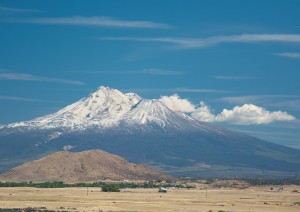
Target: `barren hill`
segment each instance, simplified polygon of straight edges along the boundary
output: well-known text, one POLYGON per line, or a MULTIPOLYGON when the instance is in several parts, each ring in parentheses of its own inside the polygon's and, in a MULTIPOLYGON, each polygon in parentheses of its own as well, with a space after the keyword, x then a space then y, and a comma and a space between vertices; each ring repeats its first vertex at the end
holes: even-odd
POLYGON ((52 154, 41 159, 26 163, 7 172, 0 176, 0 181, 22 182, 26 181, 41 182, 46 182, 61 181, 70 183, 79 182, 87 182, 98 181, 102 179, 119 180, 171 180, 171 177, 140 165, 130 163, 124 159, 116 155, 110 154, 101 150, 91 150, 75 153, 65 151, 52 154))

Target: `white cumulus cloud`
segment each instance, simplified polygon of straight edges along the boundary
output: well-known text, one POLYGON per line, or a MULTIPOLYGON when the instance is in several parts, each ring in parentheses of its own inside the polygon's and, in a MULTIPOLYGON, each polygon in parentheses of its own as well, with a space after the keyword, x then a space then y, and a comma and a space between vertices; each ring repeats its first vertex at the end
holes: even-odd
POLYGON ((241 106, 236 106, 231 109, 223 109, 220 114, 215 114, 211 108, 203 102, 200 102, 200 106, 197 106, 187 99, 180 98, 176 93, 171 96, 163 96, 159 99, 169 108, 174 111, 189 113, 191 117, 197 120, 205 122, 226 122, 239 125, 263 124, 267 124, 278 121, 291 121, 296 119, 295 117, 283 111, 269 111, 262 107, 257 106, 253 104, 244 104, 241 106))
POLYGON ((215 121, 215 116, 212 112, 211 108, 204 103, 205 102, 200 102, 200 107, 199 107, 191 114, 192 118, 193 118, 200 121, 207 122, 211 122, 215 121))
POLYGON ((200 121, 211 122, 227 122, 240 125, 261 124, 266 124, 277 121, 291 121, 297 119, 291 115, 286 112, 280 111, 269 111, 262 107, 257 106, 252 104, 245 104, 241 106, 235 106, 232 110, 223 109, 221 113, 216 115, 212 113, 212 110, 208 106, 203 103, 201 103, 200 107, 195 110, 192 114, 192 117, 200 121))
POLYGON ((160 101, 164 103, 167 107, 174 111, 182 112, 187 113, 189 113, 195 111, 195 105, 190 102, 190 101, 186 99, 182 99, 176 94, 171 95, 173 96, 162 96, 160 99, 160 101))

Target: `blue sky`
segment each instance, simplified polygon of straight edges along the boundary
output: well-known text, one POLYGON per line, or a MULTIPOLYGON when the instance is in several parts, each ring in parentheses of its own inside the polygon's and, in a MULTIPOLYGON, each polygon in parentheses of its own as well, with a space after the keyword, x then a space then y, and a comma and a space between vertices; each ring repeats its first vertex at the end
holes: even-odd
POLYGON ((283 1, 237 1, 166 1, 63 1, 34 1, 0 0, 0 123, 4 124, 18 121, 27 120, 53 112, 84 97, 101 85, 107 86, 128 92, 135 92, 145 98, 161 98, 176 109, 190 114, 195 118, 236 130, 242 131, 269 141, 293 147, 300 148, 300 23, 300 2, 296 0, 283 1))

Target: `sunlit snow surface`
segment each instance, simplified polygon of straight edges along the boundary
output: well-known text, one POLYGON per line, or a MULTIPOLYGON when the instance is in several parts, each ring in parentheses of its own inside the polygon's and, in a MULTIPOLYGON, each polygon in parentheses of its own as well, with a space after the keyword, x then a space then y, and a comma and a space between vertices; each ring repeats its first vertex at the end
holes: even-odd
POLYGON ((6 128, 14 128, 21 127, 27 129, 54 129, 59 128, 67 130, 79 130, 96 129, 103 130, 111 128, 119 128, 124 127, 128 130, 133 129, 150 130, 154 128, 159 128, 164 131, 173 130, 190 130, 213 131, 219 134, 229 133, 230 132, 222 128, 212 126, 195 120, 186 114, 177 112, 170 109, 160 101, 155 99, 153 100, 144 99, 133 93, 123 93, 118 90, 102 86, 87 97, 80 100, 62 109, 55 113, 28 121, 20 122, 7 125, 6 128))

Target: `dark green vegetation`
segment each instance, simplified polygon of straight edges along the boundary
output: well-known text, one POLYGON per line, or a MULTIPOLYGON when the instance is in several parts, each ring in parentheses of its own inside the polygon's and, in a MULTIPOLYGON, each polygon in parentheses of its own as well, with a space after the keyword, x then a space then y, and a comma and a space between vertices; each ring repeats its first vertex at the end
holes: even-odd
MULTIPOLYGON (((70 212, 66 210, 48 210, 47 208, 43 207, 37 207, 39 208, 34 207, 34 208, 29 207, 27 208, 0 208, 0 212, 70 212)), ((72 212, 77 212, 73 210, 72 210, 72 212)))
POLYGON ((155 188, 166 187, 187 188, 193 188, 193 187, 180 184, 164 183, 149 182, 141 183, 128 183, 124 182, 120 183, 107 183, 103 182, 85 183, 68 184, 61 182, 46 182, 42 183, 24 182, 20 183, 10 182, 0 182, 0 187, 26 187, 47 188, 56 188, 77 187, 99 187, 107 189, 107 191, 111 190, 129 188, 155 188))
POLYGON ((300 179, 276 179, 264 178, 261 178, 257 179, 241 179, 247 182, 251 185, 256 186, 274 185, 300 185, 300 179))
MULTIPOLYGON (((142 183, 132 182, 121 182, 109 183, 103 182, 85 183, 81 183, 69 184, 62 182, 45 182, 43 183, 25 182, 18 183, 14 182, 0 182, 0 187, 27 187, 48 188, 55 188, 78 187, 104 187, 102 186, 109 187, 116 187, 120 189, 129 188, 157 188, 166 187, 185 188, 189 189, 195 187, 187 185, 174 183, 169 183, 155 182, 150 181, 142 183)), ((254 179, 243 178, 235 179, 233 180, 237 180, 244 181, 253 186, 258 186, 279 185, 300 185, 300 179, 282 179, 260 178, 254 179)), ((208 178, 210 179, 206 179, 206 184, 211 184, 216 182, 221 179, 208 178)), ((197 179, 192 179, 191 182, 199 181, 197 179)))
POLYGON ((114 184, 104 184, 106 185, 102 185, 101 189, 102 187, 102 192, 120 192, 120 187, 119 189, 118 185, 114 184))
POLYGON ((99 132, 92 131, 81 133, 67 133, 46 143, 45 141, 54 130, 50 131, 9 132, 2 130, 0 133, 0 173, 28 161, 39 158, 53 152, 63 150, 63 147, 68 145, 75 146, 72 151, 80 151, 98 148, 113 154, 118 155, 133 163, 142 164, 167 173, 176 176, 213 177, 227 177, 231 178, 242 177, 262 177, 266 176, 277 177, 295 177, 300 171, 300 150, 290 148, 263 141, 252 137, 230 131, 217 134, 211 134, 204 131, 198 132, 164 132, 142 133, 125 134, 119 131, 99 132))
MULTIPOLYGON (((193 182, 195 182, 200 180, 205 181, 205 184, 211 184, 216 182, 220 180, 232 180, 243 181, 248 183, 253 186, 259 186, 278 185, 300 185, 300 178, 285 178, 281 179, 275 178, 235 178, 229 179, 231 178, 222 179, 210 178, 204 179, 206 180, 195 178, 193 178, 188 181, 193 182)), ((182 180, 184 180, 183 178, 182 180)))

